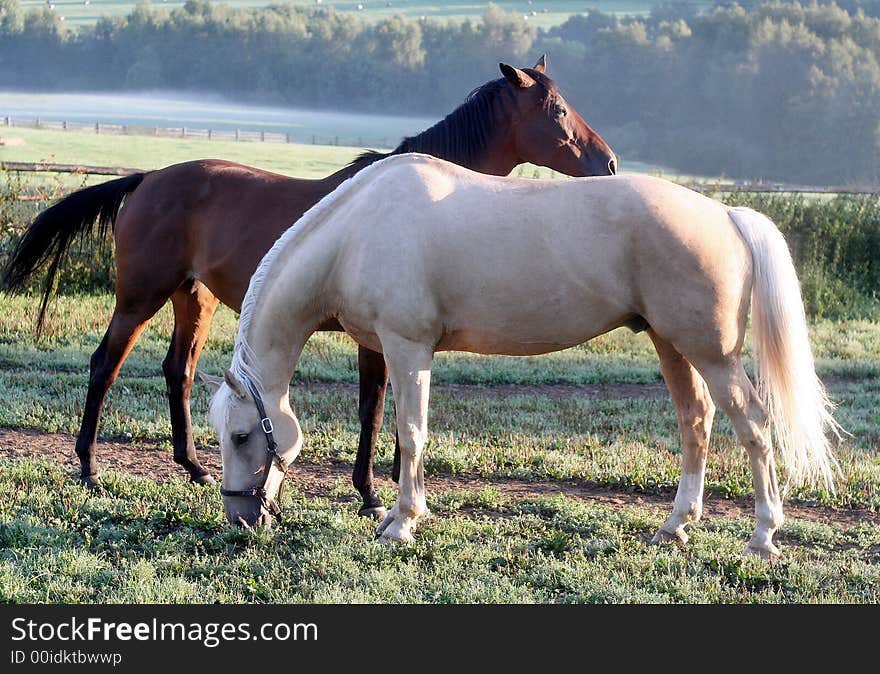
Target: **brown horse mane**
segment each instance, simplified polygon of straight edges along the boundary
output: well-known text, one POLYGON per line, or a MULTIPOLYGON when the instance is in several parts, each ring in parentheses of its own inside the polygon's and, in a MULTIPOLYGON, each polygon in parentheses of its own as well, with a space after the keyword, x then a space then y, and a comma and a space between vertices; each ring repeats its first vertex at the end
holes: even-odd
MULTIPOLYGON (((467 167, 472 167, 485 153, 498 131, 496 109, 506 96, 512 99, 513 87, 504 77, 488 82, 470 92, 464 102, 443 119, 419 134, 404 138, 393 151, 386 153, 370 150, 363 152, 354 159, 349 166, 361 169, 379 160, 393 155, 414 152, 428 154, 467 167)), ((558 92, 556 83, 544 74, 532 69, 524 69, 544 90, 543 99, 547 105, 558 92)))

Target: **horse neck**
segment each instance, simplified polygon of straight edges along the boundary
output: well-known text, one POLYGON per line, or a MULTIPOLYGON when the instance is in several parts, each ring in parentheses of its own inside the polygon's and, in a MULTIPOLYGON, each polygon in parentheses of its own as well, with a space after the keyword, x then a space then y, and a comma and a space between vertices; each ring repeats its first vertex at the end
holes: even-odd
POLYGON ((265 272, 263 284, 253 306, 242 310, 248 312, 247 323, 239 336, 237 347, 243 360, 263 391, 286 393, 305 343, 326 317, 324 285, 327 281, 324 271, 332 267, 332 257, 336 252, 336 246, 311 245, 306 236, 304 241, 288 244, 281 249, 265 272))
POLYGON ((463 107, 476 104, 468 101, 461 107, 428 129, 414 136, 406 138, 390 153, 367 152, 359 156, 350 164, 323 179, 328 193, 366 167, 388 156, 412 152, 428 154, 483 174, 505 176, 524 161, 516 151, 514 136, 515 118, 515 103, 503 89, 494 93, 492 100, 466 122, 463 107), (481 116, 486 119, 479 119, 475 125, 472 118, 481 116), (482 131, 473 127, 483 125, 482 131))
POLYGON ((522 160, 516 152, 514 138, 515 116, 515 103, 506 90, 501 89, 489 94, 489 99, 468 101, 433 126, 414 136, 406 138, 389 154, 391 155, 415 152, 431 155, 481 173, 493 175, 508 175, 522 160))
POLYGON ((327 187, 327 194, 346 180, 352 177, 360 171, 375 162, 390 156, 391 153, 366 152, 357 157, 354 161, 332 174, 324 178, 323 181, 327 187))
POLYGON ((499 134, 489 145, 485 150, 470 160, 461 164, 464 167, 483 174, 501 176, 507 176, 522 162, 515 150, 511 132, 507 129, 504 134, 499 134))

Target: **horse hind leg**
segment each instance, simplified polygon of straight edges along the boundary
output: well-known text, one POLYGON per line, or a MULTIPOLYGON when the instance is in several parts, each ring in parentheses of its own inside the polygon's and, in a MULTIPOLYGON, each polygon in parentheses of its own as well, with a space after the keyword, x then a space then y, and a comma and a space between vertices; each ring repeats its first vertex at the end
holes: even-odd
POLYGON ((117 377, 122 365, 148 322, 165 301, 154 298, 152 302, 131 304, 118 299, 108 328, 99 346, 90 359, 90 374, 82 420, 75 447, 81 466, 80 482, 91 489, 100 485, 96 456, 97 435, 102 407, 107 393, 117 377))
POLYGON ((662 373, 677 411, 682 453, 682 470, 672 512, 653 537, 652 543, 673 543, 683 546, 689 540, 684 526, 697 522, 701 518, 703 491, 708 448, 715 408, 704 380, 692 365, 669 343, 652 330, 648 331, 660 359, 662 373))
POLYGON ((715 401, 731 420, 738 438, 748 453, 755 491, 755 510, 757 525, 753 535, 744 552, 774 561, 781 555, 773 540, 773 536, 784 520, 781 494, 778 483, 773 452, 769 434, 768 414, 766 408, 748 377, 738 356, 719 363, 700 367, 701 373, 705 379, 715 401))
POLYGON ((174 292, 171 298, 174 312, 175 324, 170 346, 163 364, 163 371, 166 381, 172 430, 173 460, 187 470, 192 481, 199 484, 213 485, 216 481, 198 460, 193 439, 190 400, 197 362, 208 337, 213 316, 220 301, 199 281, 189 280, 174 292))
POLYGON ((383 355, 363 347, 358 347, 358 360, 360 384, 359 389, 359 417, 361 428, 356 458, 352 476, 353 485, 361 495, 363 503, 357 514, 367 517, 385 518, 387 512, 375 489, 373 482, 373 466, 375 458, 377 436, 383 424, 386 392, 389 374, 383 355))

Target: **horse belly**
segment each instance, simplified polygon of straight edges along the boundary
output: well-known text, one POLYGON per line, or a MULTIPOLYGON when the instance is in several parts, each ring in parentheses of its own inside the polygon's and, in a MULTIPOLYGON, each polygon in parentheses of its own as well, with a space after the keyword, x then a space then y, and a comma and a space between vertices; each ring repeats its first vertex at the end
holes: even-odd
POLYGON ((485 354, 498 354, 524 356, 545 354, 578 345, 625 324, 631 317, 631 312, 605 305, 579 306, 577 311, 517 311, 498 314, 486 310, 479 319, 475 316, 468 319, 459 316, 457 320, 447 320, 444 332, 436 347, 437 351, 449 350, 464 351, 485 354))
POLYGON ((462 351, 490 355, 506 355, 523 356, 540 355, 569 348, 597 336, 600 332, 575 341, 546 340, 542 341, 522 341, 512 340, 509 335, 471 330, 454 330, 444 334, 434 350, 439 351, 462 351))

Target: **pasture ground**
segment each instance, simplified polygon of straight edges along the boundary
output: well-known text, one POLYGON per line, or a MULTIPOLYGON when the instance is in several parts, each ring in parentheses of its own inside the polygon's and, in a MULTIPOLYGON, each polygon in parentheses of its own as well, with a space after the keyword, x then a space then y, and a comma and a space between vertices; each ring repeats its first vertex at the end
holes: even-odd
MULTIPOLYGON (((143 334, 105 405, 99 452, 105 488, 94 494, 77 487, 73 437, 78 428, 90 357, 106 328, 114 299, 107 295, 67 295, 54 301, 43 338, 32 336, 35 297, 0 297, 0 602, 879 602, 880 586, 880 324, 868 321, 816 321, 811 331, 819 372, 839 405, 837 418, 852 434, 840 446, 842 474, 836 493, 796 488, 788 500, 788 520, 777 538, 786 556, 777 566, 740 555, 753 526, 750 477, 745 456, 721 414, 716 421, 707 480, 707 513, 685 549, 650 546, 647 541, 671 508, 680 460, 676 421, 648 338, 620 330, 577 348, 537 358, 482 357, 465 354, 437 355, 426 462, 431 518, 419 530, 415 546, 386 548, 372 541, 372 523, 356 517, 358 502, 349 480, 357 437, 355 348, 344 335, 320 334, 309 340, 291 394, 305 432, 305 446, 285 496, 283 525, 270 532, 235 531, 226 525, 218 492, 188 484, 171 461, 170 433, 161 368, 173 319, 167 305, 143 334)), ((355 148, 214 142, 3 128, 21 143, 0 147, 0 160, 157 167, 188 159, 215 155, 302 177, 326 176, 356 154, 355 148)), ((237 316, 221 307, 199 368, 218 375, 231 359, 237 316)), ((207 421, 208 392, 197 386, 192 400, 196 442, 206 463, 219 472, 218 446, 207 421)), ((383 500, 392 503, 393 404, 390 398, 376 462, 383 500)), ((82 178, 70 176, 61 183, 78 185, 82 178)))
MULTIPOLYGON (((438 355, 426 463, 432 517, 419 530, 415 546, 386 548, 372 541, 372 523, 359 519, 350 477, 357 431, 355 349, 344 335, 321 334, 310 340, 292 389, 293 405, 304 427, 306 443, 285 496, 284 523, 272 532, 244 532, 227 528, 217 491, 188 485, 170 460, 170 434, 160 365, 172 319, 166 306, 143 336, 107 400, 99 458, 104 469, 104 490, 90 494, 75 484, 76 464, 72 449, 86 383, 88 359, 106 325, 113 299, 106 296, 59 297, 43 339, 32 338, 31 297, 2 298, 0 337, 0 575, 0 602, 867 602, 880 601, 880 458, 878 454, 880 375, 880 325, 868 322, 818 322, 812 329, 820 373, 839 404, 838 418, 853 435, 840 448, 843 475, 836 495, 808 489, 794 490, 779 539, 785 560, 775 566, 740 554, 753 526, 747 461, 724 418, 716 420, 707 484, 707 513, 685 549, 650 546, 648 540, 669 510, 678 474, 679 451, 675 418, 647 337, 619 330, 582 347, 539 358, 480 357, 466 354, 438 355)), ((217 375, 230 360, 236 319, 231 311, 221 309, 200 367, 217 375)), ((197 442, 208 465, 219 469, 217 446, 206 420, 207 391, 197 386, 193 403, 197 442)), ((377 463, 383 499, 392 503, 393 404, 389 405, 377 463)))
MULTIPOLYGON (((8 145, 0 144, 0 161, 65 163, 100 166, 116 166, 147 169, 157 169, 176 163, 195 159, 221 158, 292 176, 304 178, 323 178, 355 158, 365 148, 287 143, 186 139, 133 135, 96 134, 91 132, 0 127, 0 138, 11 141, 8 145)), ((515 169, 511 175, 533 178, 553 178, 562 176, 549 169, 524 163, 515 169)), ((622 171, 629 172, 660 174, 660 170, 655 166, 635 161, 622 160, 622 171)), ((706 177, 666 173, 666 177, 705 181, 706 177)), ((83 176, 61 178, 71 185, 83 184, 83 176)), ((87 176, 84 183, 94 184, 108 179, 101 176, 87 176)))

